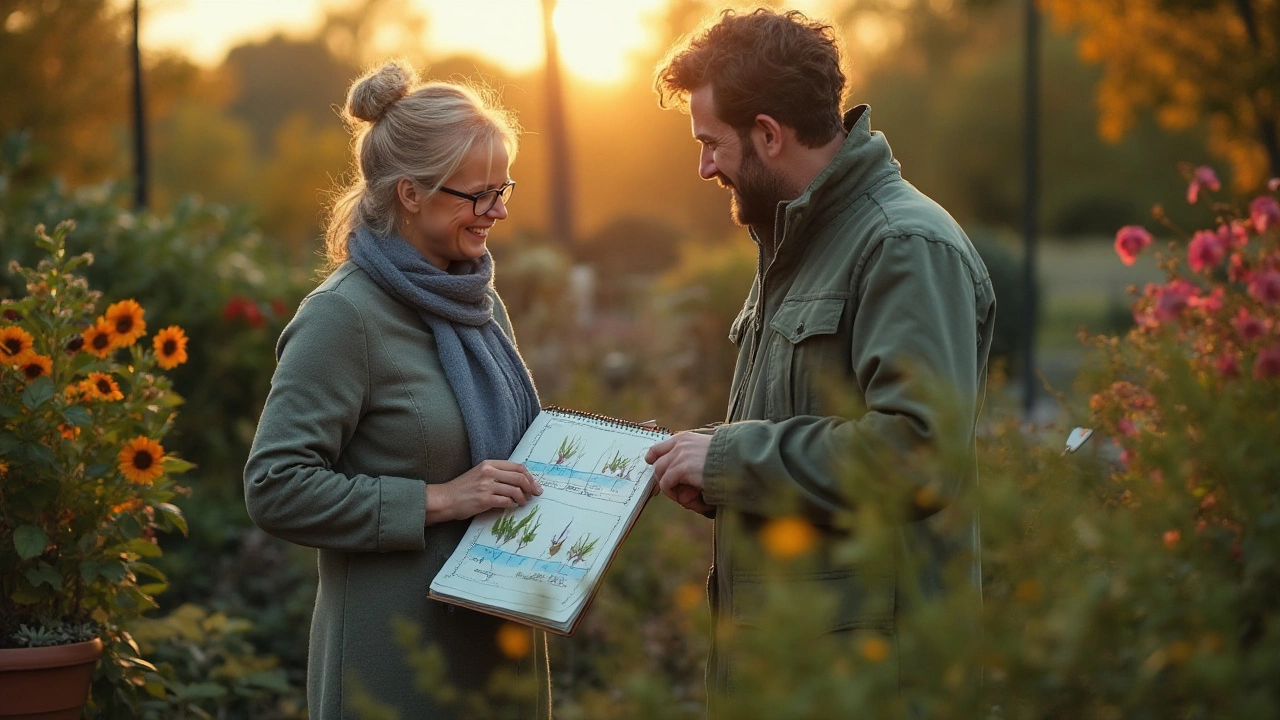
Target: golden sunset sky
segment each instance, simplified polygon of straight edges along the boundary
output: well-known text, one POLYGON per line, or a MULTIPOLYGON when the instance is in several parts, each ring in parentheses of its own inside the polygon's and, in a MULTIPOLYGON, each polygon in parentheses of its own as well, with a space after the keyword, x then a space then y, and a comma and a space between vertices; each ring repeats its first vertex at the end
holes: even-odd
MULTIPOLYGON (((203 65, 217 65, 234 44, 264 39, 276 33, 305 34, 317 28, 327 8, 346 5, 346 0, 143 0, 143 50, 178 50, 203 65)), ((540 0, 414 0, 428 22, 423 44, 432 58, 461 53, 476 54, 519 74, 540 66, 544 55, 540 0)), ((555 23, 559 34, 562 57, 568 72, 583 80, 606 83, 620 80, 630 70, 630 56, 652 44, 652 20, 660 16, 668 0, 559 0, 555 23)), ((821 16, 828 7, 828 0, 796 0, 787 6, 821 16)))

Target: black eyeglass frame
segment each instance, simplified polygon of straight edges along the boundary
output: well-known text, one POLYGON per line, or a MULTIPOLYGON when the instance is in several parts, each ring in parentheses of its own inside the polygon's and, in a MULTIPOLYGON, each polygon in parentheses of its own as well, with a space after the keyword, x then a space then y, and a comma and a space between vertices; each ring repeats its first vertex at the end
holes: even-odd
POLYGON ((475 194, 467 193, 442 186, 438 190, 454 196, 472 201, 474 216, 479 217, 484 216, 495 207, 500 196, 505 205, 512 196, 515 180, 508 180, 499 187, 483 191, 475 194), (493 198, 484 210, 480 212, 479 205, 481 199, 492 193, 493 198))

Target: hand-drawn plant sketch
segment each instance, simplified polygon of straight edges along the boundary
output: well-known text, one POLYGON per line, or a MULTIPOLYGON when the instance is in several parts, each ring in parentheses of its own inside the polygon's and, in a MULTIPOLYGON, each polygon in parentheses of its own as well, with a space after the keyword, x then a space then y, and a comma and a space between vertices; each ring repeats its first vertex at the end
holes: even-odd
POLYGON ((606 476, 630 480, 632 471, 637 463, 637 458, 626 458, 619 452, 615 451, 612 458, 601 467, 601 474, 606 476))
POLYGON ((555 465, 563 465, 571 459, 581 454, 583 448, 583 444, 581 438, 577 436, 563 438, 556 452, 556 458, 553 463, 555 465))
POLYGON ((598 543, 600 538, 596 538, 592 539, 589 533, 579 537, 571 547, 567 557, 571 564, 575 565, 583 561, 588 554, 592 552, 598 543))
MULTIPOLYGON (((516 521, 514 514, 510 515, 505 513, 492 525, 491 532, 498 540, 497 547, 501 547, 520 534, 523 541, 524 533, 533 532, 536 536, 537 524, 530 530, 526 529, 535 518, 539 508, 535 507, 521 520, 516 521)), ((523 548, 524 542, 518 546, 523 548)), ((540 518, 537 523, 540 525, 540 518)), ((531 541, 533 536, 529 536, 531 541)))
POLYGON ((555 536, 552 540, 549 547, 548 554, 549 557, 554 557, 561 549, 567 537, 569 528, 572 524, 572 519, 560 533, 555 536))

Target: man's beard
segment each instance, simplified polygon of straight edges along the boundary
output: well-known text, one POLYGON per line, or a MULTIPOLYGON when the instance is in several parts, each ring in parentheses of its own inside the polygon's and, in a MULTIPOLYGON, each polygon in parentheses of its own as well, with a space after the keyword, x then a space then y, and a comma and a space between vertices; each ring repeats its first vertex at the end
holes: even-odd
POLYGON ((741 226, 754 226, 760 228, 771 228, 774 224, 778 204, 785 200, 783 183, 763 163, 750 142, 743 142, 744 150, 738 173, 738 179, 731 187, 731 211, 735 223, 741 226))

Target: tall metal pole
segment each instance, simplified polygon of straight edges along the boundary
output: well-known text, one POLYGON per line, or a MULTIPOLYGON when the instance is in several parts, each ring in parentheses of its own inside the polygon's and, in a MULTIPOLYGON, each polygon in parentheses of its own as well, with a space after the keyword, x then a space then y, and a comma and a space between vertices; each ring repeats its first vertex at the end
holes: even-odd
POLYGON ((548 133, 549 146, 550 192, 549 204, 551 233, 572 255, 575 243, 573 230, 572 203, 572 180, 570 155, 558 43, 553 23, 556 0, 542 0, 543 28, 546 52, 545 66, 548 133))
POLYGON ((139 23, 140 15, 139 0, 133 0, 133 41, 132 50, 133 84, 134 88, 133 97, 135 184, 135 209, 146 210, 148 203, 148 174, 146 130, 140 49, 139 23))
POLYGON ((1025 27, 1024 130, 1025 191, 1024 202, 1024 230, 1025 238, 1023 275, 1025 296, 1022 311, 1023 360, 1022 364, 1024 415, 1030 421, 1035 402, 1037 376, 1035 360, 1036 330, 1038 314, 1038 302, 1036 281, 1039 196, 1039 62, 1040 49, 1039 13, 1036 7, 1036 0, 1026 0, 1025 27))

